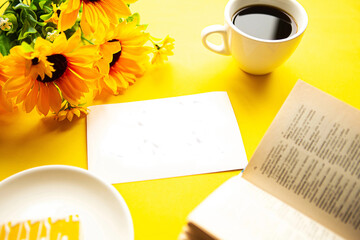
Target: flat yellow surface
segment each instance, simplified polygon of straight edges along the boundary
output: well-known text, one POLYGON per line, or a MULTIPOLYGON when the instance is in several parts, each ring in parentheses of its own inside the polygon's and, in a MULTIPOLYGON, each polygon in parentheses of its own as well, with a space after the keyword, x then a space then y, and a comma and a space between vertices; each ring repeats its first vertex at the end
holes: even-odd
MULTIPOLYGON (((248 75, 240 70, 232 58, 215 54, 205 49, 201 44, 200 31, 208 25, 223 23, 223 13, 227 0, 140 0, 131 6, 132 11, 140 13, 142 23, 149 24, 148 31, 155 37, 163 38, 168 34, 175 39, 175 54, 166 65, 152 68, 122 95, 116 97, 112 96, 96 100, 91 104, 115 103, 176 96, 213 91, 227 91, 233 106, 243 138, 245 149, 249 159, 274 117, 297 80, 301 79, 360 109, 360 0, 326 1, 300 0, 309 15, 309 26, 298 48, 288 61, 269 75, 261 76, 248 75)), ((28 114, 18 112, 0 115, 0 180, 25 169, 48 164, 63 164, 87 168, 86 151, 86 119, 75 120, 71 123, 65 122, 58 123, 50 118, 40 118, 36 112, 28 114)), ((223 182, 239 172, 227 172, 114 185, 125 199, 131 212, 135 230, 135 239, 148 239, 164 240, 176 239, 186 221, 186 216, 210 193, 223 182)))

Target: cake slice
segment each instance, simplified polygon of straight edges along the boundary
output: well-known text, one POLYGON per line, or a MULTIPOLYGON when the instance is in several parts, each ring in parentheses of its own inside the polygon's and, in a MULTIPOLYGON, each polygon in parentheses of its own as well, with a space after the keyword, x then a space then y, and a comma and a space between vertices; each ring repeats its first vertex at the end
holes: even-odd
POLYGON ((78 215, 71 215, 67 217, 59 219, 51 218, 44 219, 40 220, 30 220, 19 222, 8 222, 0 225, 0 240, 79 240, 80 223, 78 215))

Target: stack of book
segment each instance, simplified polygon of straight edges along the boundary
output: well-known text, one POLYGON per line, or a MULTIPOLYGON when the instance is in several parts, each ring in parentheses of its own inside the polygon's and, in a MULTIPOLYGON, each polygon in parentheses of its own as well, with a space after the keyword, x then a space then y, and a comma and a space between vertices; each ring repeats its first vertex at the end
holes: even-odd
POLYGON ((230 179, 216 190, 188 216, 188 222, 179 239, 193 240, 226 239, 226 240, 243 239, 360 239, 360 111, 321 91, 299 80, 291 92, 260 143, 244 172, 240 175, 230 179))

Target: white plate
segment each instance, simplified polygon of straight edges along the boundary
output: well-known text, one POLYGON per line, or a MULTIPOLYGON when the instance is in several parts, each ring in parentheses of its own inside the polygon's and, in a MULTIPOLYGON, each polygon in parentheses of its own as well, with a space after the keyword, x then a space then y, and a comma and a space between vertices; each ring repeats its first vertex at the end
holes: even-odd
POLYGON ((130 213, 124 200, 116 189, 111 185, 94 176, 86 170, 75 167, 54 165, 50 165, 31 169, 18 173, 0 182, 0 222, 17 221, 28 219, 40 219, 52 216, 56 216, 63 217, 69 214, 78 214, 80 218, 82 235, 84 240, 92 240, 107 239, 105 240, 120 239, 127 240, 134 239, 134 233, 132 221, 130 213))

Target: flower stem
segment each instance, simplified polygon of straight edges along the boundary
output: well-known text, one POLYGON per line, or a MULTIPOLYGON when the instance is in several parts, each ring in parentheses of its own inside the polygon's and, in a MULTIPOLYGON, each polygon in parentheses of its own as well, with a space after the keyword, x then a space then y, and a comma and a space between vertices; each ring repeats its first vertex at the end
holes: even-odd
POLYGON ((81 36, 81 40, 85 41, 92 45, 96 45, 95 44, 83 36, 83 31, 80 25, 81 33, 82 31, 81 36))
POLYGON ((92 45, 96 45, 94 43, 82 36, 81 35, 81 39, 87 42, 92 45))

